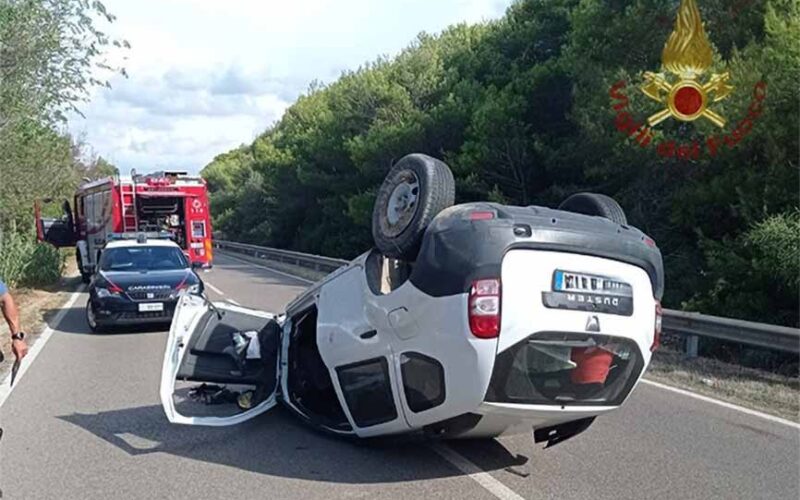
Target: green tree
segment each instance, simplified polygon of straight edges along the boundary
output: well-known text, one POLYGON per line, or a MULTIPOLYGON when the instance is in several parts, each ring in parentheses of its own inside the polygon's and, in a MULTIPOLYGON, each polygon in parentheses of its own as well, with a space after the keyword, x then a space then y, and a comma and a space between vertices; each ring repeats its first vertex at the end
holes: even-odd
POLYGON ((689 123, 668 120, 654 129, 652 145, 668 136, 684 141, 730 133, 747 114, 755 84, 764 82, 768 91, 764 109, 746 137, 712 155, 683 159, 661 156, 624 135, 608 91, 621 80, 632 120, 641 123, 661 107, 639 91, 644 71, 659 71, 663 46, 673 28, 679 0, 519 0, 497 21, 470 26, 461 23, 435 35, 422 33, 394 59, 379 59, 326 85, 316 84, 254 143, 217 158, 204 171, 212 186, 216 224, 229 238, 350 258, 371 246, 370 222, 375 191, 393 162, 409 152, 424 152, 447 160, 456 176, 458 202, 488 199, 510 204, 555 206, 574 191, 598 191, 617 198, 626 210, 630 222, 655 238, 664 256, 667 276, 666 307, 689 307, 724 315, 798 324, 797 242, 799 126, 795 115, 799 98, 795 75, 800 63, 800 3, 795 0, 756 0, 737 10, 727 0, 700 1, 701 15, 716 51, 712 72, 730 71, 734 93, 713 107, 730 121, 724 132, 703 120, 689 123))
POLYGON ((60 196, 71 191, 79 180, 72 141, 59 131, 68 111, 79 111, 78 105, 87 98, 90 87, 109 84, 96 76, 103 72, 125 71, 110 66, 104 56, 106 49, 113 46, 128 47, 126 42, 111 39, 98 28, 98 19, 111 23, 114 18, 99 1, 73 0, 0 0, 0 180, 0 227, 31 228, 30 208, 34 198, 60 196))
POLYGON ((35 283, 55 279, 61 272, 60 254, 51 248, 34 245, 32 206, 35 199, 70 197, 81 177, 105 175, 116 169, 100 157, 86 165, 81 159, 80 149, 73 140, 62 132, 67 112, 79 112, 79 104, 87 99, 89 88, 98 85, 109 86, 101 75, 125 70, 110 66, 105 58, 106 50, 112 47, 127 48, 127 42, 112 39, 97 27, 103 22, 111 22, 115 19, 98 0, 0 0, 0 246, 0 270, 10 282, 35 283))

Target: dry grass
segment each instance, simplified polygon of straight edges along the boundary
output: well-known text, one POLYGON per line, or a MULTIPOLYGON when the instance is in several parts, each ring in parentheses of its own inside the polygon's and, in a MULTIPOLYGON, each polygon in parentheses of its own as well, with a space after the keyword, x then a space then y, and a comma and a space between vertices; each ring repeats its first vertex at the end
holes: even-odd
POLYGON ((686 359, 682 353, 672 350, 662 349, 657 352, 646 374, 648 379, 683 388, 719 399, 795 421, 800 422, 800 379, 796 377, 788 377, 764 371, 739 366, 705 358, 686 359))
MULTIPOLYGON (((43 331, 47 323, 59 310, 80 282, 74 259, 67 259, 67 267, 64 277, 56 284, 40 288, 25 288, 15 289, 11 291, 20 312, 20 320, 22 329, 29 335, 28 346, 32 345, 43 331)), ((10 335, 4 321, 0 320, 0 349, 5 356, 5 360, 0 365, 0 380, 3 378, 12 365, 13 357, 10 347, 10 335)))

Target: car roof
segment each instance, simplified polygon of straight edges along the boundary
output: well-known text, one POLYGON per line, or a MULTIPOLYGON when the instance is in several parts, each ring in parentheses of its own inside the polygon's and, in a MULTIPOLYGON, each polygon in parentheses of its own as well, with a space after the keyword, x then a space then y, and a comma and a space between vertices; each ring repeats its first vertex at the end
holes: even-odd
POLYGON ((173 241, 165 239, 149 239, 144 243, 139 243, 134 239, 130 240, 117 240, 108 242, 105 246, 106 249, 119 248, 149 247, 172 247, 180 249, 180 247, 173 241))

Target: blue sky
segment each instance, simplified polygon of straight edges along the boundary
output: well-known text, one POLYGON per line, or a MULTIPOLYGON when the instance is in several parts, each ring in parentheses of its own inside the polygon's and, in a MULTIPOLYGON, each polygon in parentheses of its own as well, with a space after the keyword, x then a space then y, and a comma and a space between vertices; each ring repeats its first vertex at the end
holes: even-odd
POLYGON ((345 69, 352 69, 381 55, 393 55, 409 44, 420 31, 435 33, 457 22, 476 22, 500 17, 512 0, 400 0, 389 2, 370 0, 295 0, 291 2, 244 0, 105 0, 105 6, 119 19, 106 31, 131 43, 131 50, 111 52, 109 61, 124 65, 130 78, 112 77, 110 89, 93 89, 90 102, 79 106, 85 117, 71 116, 68 130, 88 143, 93 153, 111 160, 126 174, 132 167, 141 172, 163 169, 184 169, 196 173, 216 155, 251 140, 282 115, 284 111, 315 79, 330 83, 345 69))

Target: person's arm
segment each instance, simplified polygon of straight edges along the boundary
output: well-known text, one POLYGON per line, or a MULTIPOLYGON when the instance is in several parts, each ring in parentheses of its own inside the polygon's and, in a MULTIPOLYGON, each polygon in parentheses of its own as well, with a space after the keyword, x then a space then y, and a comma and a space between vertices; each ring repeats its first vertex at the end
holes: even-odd
POLYGON ((0 296, 0 308, 2 308, 3 315, 12 335, 19 333, 20 329, 19 314, 18 309, 10 293, 5 293, 0 296))
MULTIPOLYGON (((18 309, 10 293, 1 293, 5 290, 0 290, 0 308, 9 327, 12 336, 20 334, 21 330, 18 309)), ((23 358, 27 353, 28 348, 24 339, 18 339, 14 338, 12 341, 12 350, 15 356, 19 359, 23 358)))

